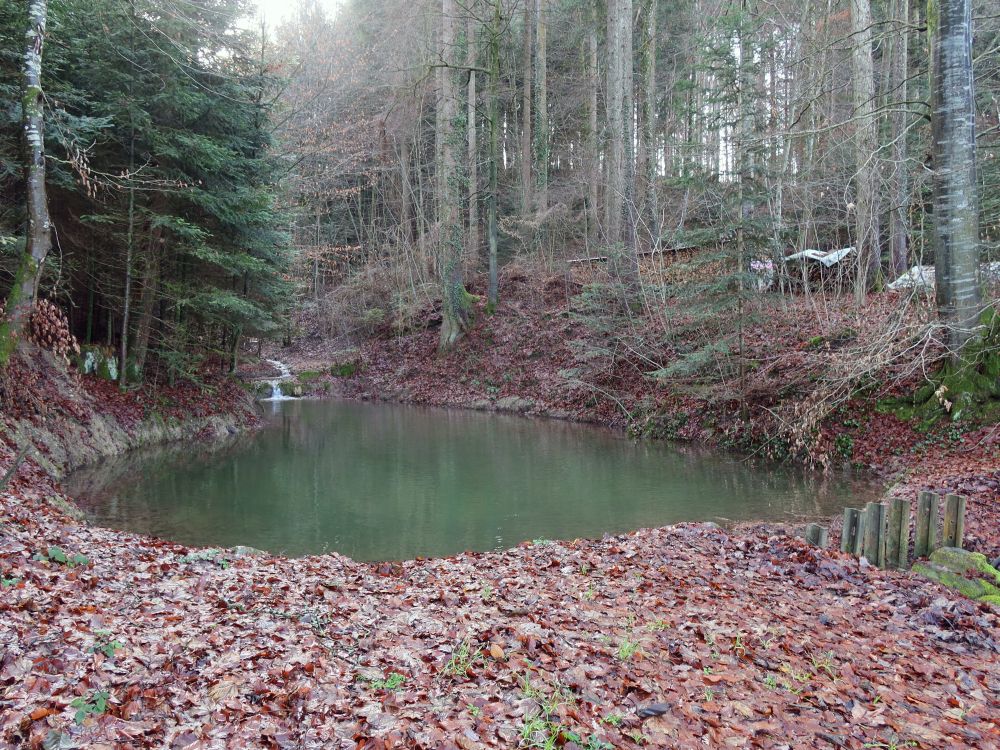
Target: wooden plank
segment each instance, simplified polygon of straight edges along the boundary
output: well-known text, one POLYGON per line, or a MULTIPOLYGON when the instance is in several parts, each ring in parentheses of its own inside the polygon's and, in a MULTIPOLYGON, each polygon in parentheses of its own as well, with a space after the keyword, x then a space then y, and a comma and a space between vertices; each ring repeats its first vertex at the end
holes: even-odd
POLYGON ((945 511, 942 544, 945 546, 961 548, 963 543, 966 504, 966 497, 954 494, 948 494, 945 499, 945 511))
POLYGON ((829 537, 829 531, 824 527, 816 523, 809 523, 805 529, 805 538, 808 543, 823 548, 828 547, 829 537))
POLYGON ((861 513, 860 509, 852 508, 845 508, 844 513, 844 518, 841 535, 841 544, 840 548, 842 552, 850 553, 854 553, 856 544, 861 513))
POLYGON ((891 501, 888 516, 886 535, 886 567, 898 569, 904 569, 908 567, 909 540, 910 534, 909 528, 910 504, 907 500, 896 498, 891 501))
POLYGON ((864 556, 871 564, 880 567, 884 567, 885 559, 885 515, 886 507, 883 503, 870 502, 865 506, 864 556))
POLYGON ((918 503, 915 533, 914 557, 923 557, 929 555, 937 546, 938 512, 940 497, 935 493, 923 490, 918 497, 918 503))

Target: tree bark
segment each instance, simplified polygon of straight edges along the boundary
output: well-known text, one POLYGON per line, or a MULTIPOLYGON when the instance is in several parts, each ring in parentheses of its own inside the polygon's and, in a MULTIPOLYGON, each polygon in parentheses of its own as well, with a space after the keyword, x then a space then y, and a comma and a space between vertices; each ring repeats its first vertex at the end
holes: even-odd
POLYGON ((590 160, 587 211, 587 236, 589 244, 596 245, 598 241, 598 223, 599 187, 601 175, 601 165, 598 134, 598 98, 599 90, 598 53, 598 0, 592 0, 589 9, 588 45, 589 49, 588 78, 589 91, 588 102, 588 144, 587 153, 590 160))
POLYGON ((532 104, 533 75, 532 70, 533 24, 531 14, 531 3, 526 1, 524 5, 524 31, 522 69, 522 126, 520 150, 520 166, 522 211, 525 215, 530 212, 532 207, 532 104))
POLYGON ((934 190, 934 240, 938 315, 948 328, 948 342, 953 358, 957 359, 976 328, 982 305, 978 274, 980 250, 976 171, 974 91, 971 54, 972 37, 971 0, 928 0, 928 25, 932 46, 932 77, 931 81, 934 190))
POLYGON ((657 123, 656 100, 656 32, 657 0, 643 0, 643 33, 641 58, 642 112, 643 176, 642 181, 642 219, 646 226, 651 245, 656 245, 659 240, 659 228, 656 186, 658 151, 656 144, 657 123))
POLYGON ((491 309, 495 309, 498 303, 498 280, 497 257, 498 233, 497 222, 498 200, 498 153, 500 50, 500 41, 502 18, 501 0, 494 0, 492 24, 490 29, 489 50, 490 75, 489 80, 489 151, 488 170, 489 174, 488 221, 489 279, 488 302, 491 309))
POLYGON ((535 200, 537 210, 542 213, 548 209, 548 173, 550 152, 549 139, 547 72, 547 0, 534 0, 535 8, 535 38, 536 42, 535 77, 535 94, 536 124, 534 134, 535 200))
POLYGON ((853 53, 853 82, 854 116, 856 124, 855 157, 855 242, 858 261, 858 273, 855 285, 856 301, 861 304, 880 266, 876 179, 878 175, 876 164, 877 122, 875 116, 874 64, 872 54, 872 18, 870 0, 851 0, 851 10, 853 53))
POLYGON ((43 51, 47 17, 47 0, 31 0, 28 4, 28 24, 23 65, 22 119, 26 160, 24 167, 27 199, 27 229, 25 250, 18 267, 6 304, 6 310, 9 320, 0 325, 0 367, 8 361, 25 329, 37 295, 43 265, 51 246, 51 222, 48 210, 45 178, 46 172, 44 146, 44 96, 41 84, 43 51))
POLYGON ((900 25, 899 31, 894 35, 890 66, 892 91, 891 98, 897 103, 892 106, 891 120, 892 156, 892 203, 890 215, 890 242, 892 266, 895 278, 904 273, 909 267, 909 177, 907 166, 908 151, 906 142, 908 125, 907 106, 908 49, 909 27, 909 0, 893 0, 893 17, 900 25))
POLYGON ((466 119, 468 152, 468 254, 470 259, 479 259, 479 193, 477 127, 476 122, 477 87, 476 58, 476 20, 470 16, 466 25, 466 40, 467 50, 466 63, 468 67, 467 100, 467 115, 466 119))
POLYGON ((628 0, 608 0, 607 84, 606 95, 606 117, 609 134, 608 151, 608 177, 605 200, 606 214, 605 222, 607 242, 612 246, 622 242, 626 174, 625 153, 624 68, 624 41, 623 20, 624 6, 629 4, 628 0))
POLYGON ((468 326, 472 298, 464 288, 462 263, 463 239, 463 224, 460 213, 460 187, 462 177, 458 153, 465 139, 458 117, 458 93, 462 83, 463 71, 456 64, 455 55, 457 0, 442 0, 442 28, 440 58, 444 62, 441 93, 441 122, 443 129, 441 140, 442 178, 442 195, 439 204, 439 222, 441 233, 442 324, 438 348, 444 350, 452 347, 465 332, 468 326))

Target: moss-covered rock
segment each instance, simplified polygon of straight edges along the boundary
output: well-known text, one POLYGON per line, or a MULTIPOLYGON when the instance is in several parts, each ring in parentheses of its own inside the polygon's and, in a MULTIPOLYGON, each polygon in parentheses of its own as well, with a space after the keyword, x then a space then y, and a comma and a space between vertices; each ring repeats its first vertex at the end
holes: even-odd
POLYGON ((962 575, 972 572, 980 574, 987 578, 992 578, 996 585, 1000 586, 1000 572, 990 564, 985 555, 954 547, 944 547, 934 550, 930 556, 930 561, 962 575))
POLYGON ((1000 596, 1000 589, 984 580, 979 578, 967 578, 951 570, 944 566, 933 563, 919 563, 913 566, 913 571, 929 579, 956 590, 963 595, 970 599, 979 600, 989 596, 1000 596))
POLYGON ((936 550, 931 554, 929 562, 913 565, 914 572, 958 591, 968 598, 1000 606, 1000 572, 988 562, 984 555, 952 547, 944 547, 936 550))

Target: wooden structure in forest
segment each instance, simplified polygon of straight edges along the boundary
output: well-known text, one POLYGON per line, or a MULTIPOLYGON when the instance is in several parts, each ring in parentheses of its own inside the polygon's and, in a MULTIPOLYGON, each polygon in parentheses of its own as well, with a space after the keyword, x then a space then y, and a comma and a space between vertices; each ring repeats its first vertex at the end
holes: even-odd
MULTIPOLYGON (((911 502, 897 497, 888 503, 870 502, 863 509, 845 508, 841 537, 840 550, 866 559, 880 568, 904 569, 909 567, 911 502)), ((965 522, 966 497, 950 493, 943 498, 943 526, 941 515, 942 497, 936 493, 926 491, 919 493, 914 522, 913 557, 917 558, 927 556, 940 546, 962 548, 965 522)), ((809 543, 826 548, 829 540, 829 530, 815 523, 805 526, 804 537, 809 543)))

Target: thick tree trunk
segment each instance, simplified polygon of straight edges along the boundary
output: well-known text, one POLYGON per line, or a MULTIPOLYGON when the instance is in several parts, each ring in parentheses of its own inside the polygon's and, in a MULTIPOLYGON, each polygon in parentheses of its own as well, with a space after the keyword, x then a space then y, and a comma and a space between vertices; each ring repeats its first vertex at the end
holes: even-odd
POLYGON ((980 251, 976 169, 974 89, 971 57, 972 37, 971 0, 928 0, 928 27, 932 42, 932 131, 934 186, 934 239, 937 301, 940 318, 949 327, 948 341, 953 357, 957 358, 976 327, 982 305, 978 274, 980 251))
POLYGON ((656 187, 658 152, 656 141, 657 126, 656 97, 656 32, 657 0, 643 0, 643 31, 641 60, 642 100, 642 164, 643 168, 642 187, 642 220, 645 224, 652 246, 659 242, 659 226, 656 187))
POLYGON ((526 0, 523 14, 524 29, 522 72, 522 99, 521 108, 522 122, 520 152, 520 167, 522 212, 526 214, 530 212, 532 207, 532 144, 532 98, 533 80, 532 69, 533 23, 531 12, 531 3, 526 0))
POLYGON ((497 221, 498 199, 498 151, 500 51, 500 41, 502 18, 501 0, 494 0, 492 25, 490 29, 489 52, 490 77, 489 82, 489 160, 488 165, 489 177, 488 220, 489 271, 489 281, 488 302, 491 309, 495 309, 498 303, 498 280, 497 257, 498 234, 497 221))
POLYGON ((464 232, 460 211, 460 187, 462 174, 458 154, 465 140, 459 120, 458 93, 462 84, 463 72, 456 64, 455 53, 457 4, 456 0, 442 0, 442 28, 440 58, 444 62, 441 93, 441 120, 443 131, 441 139, 442 185, 439 219, 441 234, 442 324, 438 348, 443 350, 449 348, 463 335, 468 325, 472 298, 464 288, 462 261, 464 232))
POLYGON ((26 195, 27 199, 27 230, 25 251, 19 264, 6 304, 6 310, 9 320, 0 325, 0 366, 6 364, 26 326, 36 297, 43 265, 51 246, 51 223, 48 210, 45 179, 44 126, 44 94, 41 86, 42 60, 47 17, 47 0, 31 0, 28 4, 28 24, 23 65, 24 86, 22 94, 22 119, 24 139, 26 195))
POLYGON ((466 30, 466 40, 467 50, 466 63, 468 67, 467 104, 468 184, 468 255, 470 259, 478 259, 480 242, 479 219, 479 195, 477 121, 477 108, 476 37, 476 20, 470 17, 467 21, 466 30))
POLYGON ((874 115, 875 101, 874 66, 872 54, 872 18, 870 0, 851 0, 851 10, 853 53, 853 82, 854 116, 856 123, 855 158, 855 240, 858 263, 858 272, 855 287, 857 303, 862 302, 879 268, 880 261, 876 179, 878 175, 876 164, 877 122, 874 115))
POLYGON ((891 126, 892 150, 892 204, 890 214, 890 236, 891 258, 894 277, 898 277, 909 268, 909 176, 907 166, 907 137, 908 119, 906 107, 907 95, 909 21, 909 0, 893 0, 893 16, 900 25, 898 33, 894 35, 890 67, 892 92, 889 98, 896 103, 892 105, 891 126))
POLYGON ((588 110, 587 157, 590 161, 589 170, 587 213, 587 235, 589 243, 596 245, 598 241, 598 222, 599 188, 601 173, 601 165, 598 134, 598 98, 599 90, 598 55, 598 0, 592 0, 589 10, 588 46, 589 50, 588 73, 589 94, 588 99, 588 110))
POLYGON ((612 246, 622 242, 626 175, 625 115, 624 106, 624 58, 626 57, 622 15, 628 0, 608 0, 607 82, 606 91, 606 117, 609 134, 608 151, 608 176, 605 201, 606 213, 605 221, 607 242, 612 246))
POLYGON ((535 30, 536 48, 535 71, 535 96, 536 122, 534 134, 535 198, 536 207, 539 212, 547 211, 548 204, 549 137, 547 75, 547 0, 535 0, 535 30))

